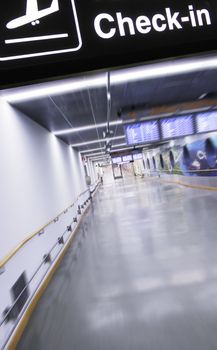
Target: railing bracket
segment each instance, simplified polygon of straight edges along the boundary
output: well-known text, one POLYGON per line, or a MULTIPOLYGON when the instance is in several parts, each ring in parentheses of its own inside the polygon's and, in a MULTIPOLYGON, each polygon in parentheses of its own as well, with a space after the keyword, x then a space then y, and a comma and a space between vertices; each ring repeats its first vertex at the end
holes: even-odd
POLYGON ((78 212, 77 210, 78 215, 81 215, 81 207, 82 206, 78 205, 78 212))
POLYGON ((64 240, 63 236, 62 236, 58 238, 58 241, 59 245, 63 245, 64 244, 64 240))
POLYGON ((51 258, 50 254, 45 254, 43 257, 44 263, 46 264, 47 263, 51 263, 51 258))
POLYGON ((5 319, 6 324, 7 323, 16 319, 16 314, 14 306, 13 308, 12 308, 8 306, 3 312, 2 315, 5 319))
POLYGON ((40 236, 44 234, 45 232, 45 230, 43 229, 40 231, 39 231, 38 235, 40 236))

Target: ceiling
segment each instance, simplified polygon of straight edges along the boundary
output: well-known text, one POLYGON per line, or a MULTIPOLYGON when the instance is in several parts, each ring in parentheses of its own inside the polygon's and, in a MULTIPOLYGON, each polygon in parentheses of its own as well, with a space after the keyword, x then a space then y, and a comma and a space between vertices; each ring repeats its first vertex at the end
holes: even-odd
MULTIPOLYGON (((80 89, 71 91, 61 92, 53 94, 37 97, 35 96, 30 99, 13 102, 13 106, 24 113, 30 118, 52 132, 73 128, 79 128, 89 126, 94 129, 80 130, 59 136, 65 143, 73 145, 103 139, 103 133, 106 129, 108 100, 107 99, 109 89, 111 97, 110 122, 118 121, 119 125, 110 126, 116 139, 112 140, 112 145, 123 145, 126 141, 124 135, 124 128, 121 120, 125 122, 136 115, 137 119, 150 117, 151 111, 153 112, 153 108, 157 108, 162 106, 175 105, 191 101, 198 101, 198 97, 207 92, 215 94, 217 90, 217 68, 207 69, 205 65, 193 72, 168 74, 167 68, 170 62, 164 62, 165 68, 158 77, 154 72, 153 77, 150 74, 144 78, 138 76, 138 70, 142 67, 130 68, 131 78, 119 83, 112 84, 112 75, 120 71, 111 73, 111 86, 107 85, 107 73, 101 73, 104 83, 97 87, 91 86, 80 89), (100 123, 104 123, 104 127, 96 127, 100 123), (134 69, 136 78, 132 80, 134 69)), ((83 145, 77 147, 80 151, 89 150, 94 150, 105 146, 105 142, 95 142, 95 143, 83 145)), ((73 81, 73 77, 59 82, 63 85, 65 81, 73 81)), ((87 77, 82 77, 79 79, 84 79, 87 77)), ((30 86, 28 89, 35 88, 30 86)), ((149 65, 144 68, 148 69, 149 65)), ((216 57, 212 55, 211 58, 216 57)))

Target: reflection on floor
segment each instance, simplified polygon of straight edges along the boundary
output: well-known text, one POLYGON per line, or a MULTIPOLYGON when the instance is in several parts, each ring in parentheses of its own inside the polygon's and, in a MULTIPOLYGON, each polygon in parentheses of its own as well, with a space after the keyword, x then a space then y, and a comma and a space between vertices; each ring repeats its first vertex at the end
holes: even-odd
POLYGON ((92 207, 85 219, 75 242, 68 252, 61 266, 41 300, 18 347, 19 350, 129 350, 217 350, 217 234, 217 193, 191 189, 142 180, 119 180, 114 184, 104 185, 95 199, 92 207))

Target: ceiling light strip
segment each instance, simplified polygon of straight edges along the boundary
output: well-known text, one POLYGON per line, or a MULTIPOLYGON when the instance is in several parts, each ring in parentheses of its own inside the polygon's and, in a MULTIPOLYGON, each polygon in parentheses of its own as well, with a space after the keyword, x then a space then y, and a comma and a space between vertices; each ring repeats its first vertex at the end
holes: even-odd
MULTIPOLYGON (((115 85, 133 81, 145 80, 188 73, 214 69, 217 69, 217 57, 211 57, 207 58, 189 59, 178 60, 171 62, 158 63, 136 68, 114 71, 111 75, 111 85, 115 85)), ((23 88, 8 90, 0 95, 9 102, 15 102, 32 99, 43 98, 46 96, 59 95, 76 91, 87 90, 91 88, 104 87, 106 86, 106 74, 101 74, 103 75, 87 78, 85 78, 66 81, 61 81, 53 83, 49 83, 25 87, 23 88)))
POLYGON ((90 160, 93 162, 104 162, 108 159, 106 158, 94 158, 90 160))
POLYGON ((104 156, 105 154, 105 152, 96 152, 98 153, 93 153, 85 154, 86 157, 91 157, 100 155, 104 156))
POLYGON ((85 154, 90 152, 94 152, 99 150, 103 150, 106 148, 102 147, 98 147, 100 148, 89 149, 85 150, 81 150, 80 152, 81 154, 85 154))
POLYGON ((88 159, 91 159, 89 160, 98 159, 103 159, 108 157, 105 155, 103 156, 96 156, 88 159))
POLYGON ((23 88, 13 89, 2 94, 3 98, 12 103, 27 100, 37 99, 40 98, 44 98, 48 96, 53 96, 58 95, 84 90, 106 86, 106 77, 104 73, 103 75, 92 77, 86 78, 82 78, 71 80, 59 81, 51 83, 39 84, 32 86, 25 87, 23 88))
POLYGON ((117 152, 121 151, 130 150, 137 149, 134 147, 125 147, 127 148, 122 148, 116 149, 113 151, 110 152, 112 153, 113 152, 117 152))
POLYGON ((78 147, 85 146, 90 144, 94 144, 97 143, 110 141, 122 139, 125 139, 125 135, 121 135, 123 136, 118 136, 110 138, 106 138, 97 140, 98 139, 94 140, 88 141, 80 143, 75 144, 71 144, 72 147, 78 147))
POLYGON ((115 148, 124 146, 128 146, 127 145, 126 143, 122 143, 118 144, 112 145, 112 149, 115 148))
POLYGON ((163 77, 183 74, 193 72, 208 70, 217 68, 217 57, 209 57, 211 58, 186 59, 177 61, 161 63, 153 64, 142 67, 135 68, 114 72, 111 77, 111 84, 115 85, 117 84, 121 84, 126 82, 143 80, 152 79, 163 77))
MULTIPOLYGON (((101 150, 105 150, 105 147, 100 147, 98 148, 83 150, 80 151, 81 154, 84 154, 97 151, 101 150)), ((122 143, 118 144, 112 145, 112 149, 115 148, 124 146, 128 146, 127 145, 126 143, 122 143)))
MULTIPOLYGON (((102 128, 107 126, 107 123, 98 123, 100 124, 92 125, 88 125, 81 127, 70 128, 68 129, 55 131, 53 132, 52 133, 57 136, 62 135, 68 134, 71 133, 81 132, 95 129, 96 128, 102 128)), ((110 122, 110 126, 113 126, 122 124, 122 120, 117 120, 110 122)))

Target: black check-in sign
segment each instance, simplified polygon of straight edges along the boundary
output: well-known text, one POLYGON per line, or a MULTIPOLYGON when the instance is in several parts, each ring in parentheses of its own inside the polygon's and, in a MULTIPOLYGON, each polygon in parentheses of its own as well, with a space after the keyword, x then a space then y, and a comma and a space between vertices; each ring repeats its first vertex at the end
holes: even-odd
POLYGON ((0 11, 5 15, 1 21, 0 26, 0 61, 5 61, 36 57, 59 54, 70 52, 77 51, 81 48, 82 42, 77 14, 74 0, 6 0, 2 0, 0 6, 0 11))

